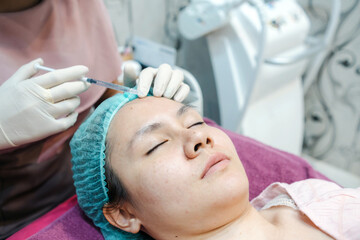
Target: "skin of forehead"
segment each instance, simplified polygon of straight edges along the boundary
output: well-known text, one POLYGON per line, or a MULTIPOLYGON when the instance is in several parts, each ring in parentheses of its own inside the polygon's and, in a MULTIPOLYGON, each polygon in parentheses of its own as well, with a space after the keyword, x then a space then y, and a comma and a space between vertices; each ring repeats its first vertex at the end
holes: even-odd
POLYGON ((119 110, 114 119, 116 121, 120 114, 122 118, 125 114, 134 114, 134 110, 136 115, 137 116, 132 116, 134 117, 139 116, 140 118, 143 116, 148 114, 149 118, 150 117, 154 115, 159 112, 162 113, 168 111, 177 111, 183 104, 180 103, 166 98, 160 97, 148 97, 140 99, 136 99, 126 104, 119 110))
POLYGON ((183 104, 167 98, 161 97, 156 97, 151 96, 143 98, 138 98, 124 105, 119 111, 119 112, 124 111, 129 108, 134 107, 138 105, 142 105, 146 104, 146 108, 140 109, 146 111, 150 110, 150 113, 152 110, 164 105, 172 106, 176 107, 175 106, 181 107, 179 106, 183 105, 183 104))
MULTIPOLYGON (((137 121, 142 121, 144 114, 147 121, 153 116, 160 112, 172 111, 176 112, 183 104, 166 98, 158 97, 145 97, 147 98, 136 99, 124 105, 116 114, 110 125, 109 130, 107 136, 108 141, 113 143, 116 141, 118 133, 127 134, 126 129, 128 127, 133 123, 137 121)), ((131 138, 132 136, 127 135, 126 138, 131 138)), ((143 121, 142 125, 146 123, 143 121)), ((121 136, 124 137, 124 135, 121 136)))

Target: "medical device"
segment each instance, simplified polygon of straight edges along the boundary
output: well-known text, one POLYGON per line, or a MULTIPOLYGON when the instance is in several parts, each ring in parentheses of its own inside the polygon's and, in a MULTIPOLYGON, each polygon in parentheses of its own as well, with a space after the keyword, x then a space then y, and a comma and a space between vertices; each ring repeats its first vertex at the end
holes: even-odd
MULTIPOLYGON (((93 79, 91 78, 83 77, 81 80, 89 83, 92 84, 98 85, 103 87, 113 89, 118 91, 127 92, 134 94, 137 94, 137 90, 124 86, 111 83, 93 79)), ((42 70, 50 72, 55 71, 55 69, 36 64, 34 67, 36 68, 34 69, 42 70)))
POLYGON ((205 35, 222 27, 228 24, 229 18, 229 11, 233 8, 240 6, 245 0, 223 1, 213 0, 209 1, 197 0, 193 0, 191 5, 188 6, 186 10, 181 12, 179 16, 179 30, 185 38, 193 40, 205 35))
MULTIPOLYGON (((336 14, 332 17, 324 37, 317 39, 309 38, 310 26, 310 20, 300 5, 294 0, 193 0, 187 7, 180 12, 178 23, 180 33, 186 38, 191 39, 202 36, 206 37, 213 69, 219 104, 221 125, 228 129, 251 137, 270 145, 299 155, 301 153, 304 128, 304 101, 302 75, 308 65, 310 57, 328 48, 333 36, 336 23, 336 14)), ((334 12, 338 13, 339 0, 332 0, 334 12)))

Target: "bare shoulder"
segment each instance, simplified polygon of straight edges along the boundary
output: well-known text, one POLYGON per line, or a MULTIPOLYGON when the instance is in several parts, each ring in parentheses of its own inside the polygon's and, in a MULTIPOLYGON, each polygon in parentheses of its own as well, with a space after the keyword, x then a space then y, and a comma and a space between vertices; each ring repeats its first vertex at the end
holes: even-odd
POLYGON ((324 240, 333 239, 316 226, 307 216, 299 211, 287 206, 277 206, 261 211, 260 210, 260 214, 273 224, 281 228, 283 232, 286 239, 292 239, 296 240, 297 239, 320 240, 324 240))

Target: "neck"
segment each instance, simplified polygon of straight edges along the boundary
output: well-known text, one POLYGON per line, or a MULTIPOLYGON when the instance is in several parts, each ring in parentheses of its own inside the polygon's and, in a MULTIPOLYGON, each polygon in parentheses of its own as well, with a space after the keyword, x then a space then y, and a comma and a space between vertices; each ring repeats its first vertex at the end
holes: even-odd
POLYGON ((169 235, 156 238, 157 239, 172 239, 181 240, 179 239, 196 240, 204 239, 211 240, 247 240, 251 239, 262 240, 276 240, 283 239, 283 232, 278 225, 272 223, 272 221, 264 217, 249 203, 248 208, 242 213, 231 221, 224 225, 215 229, 209 231, 194 235, 177 235, 176 237, 173 235, 169 236, 169 235))
POLYGON ((205 234, 209 236, 201 236, 195 239, 204 239, 215 240, 224 239, 228 240, 234 239, 238 240, 253 239, 260 240, 281 239, 281 232, 278 226, 275 225, 266 219, 254 208, 250 205, 249 209, 244 214, 240 216, 230 223, 212 232, 207 233, 205 234))
POLYGON ((0 13, 13 12, 21 11, 35 6, 36 5, 42 1, 40 0, 9 0, 7 1, 0 1, 0 13))

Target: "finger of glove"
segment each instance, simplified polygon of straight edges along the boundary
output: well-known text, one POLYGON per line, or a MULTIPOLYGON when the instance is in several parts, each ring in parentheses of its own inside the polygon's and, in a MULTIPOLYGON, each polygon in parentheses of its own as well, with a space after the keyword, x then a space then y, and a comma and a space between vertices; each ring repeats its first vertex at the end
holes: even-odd
POLYGON ((76 112, 72 112, 72 113, 65 117, 57 119, 56 122, 58 127, 57 131, 63 131, 74 125, 77 119, 78 115, 78 113, 76 112))
POLYGON ((22 66, 17 70, 9 80, 19 82, 30 78, 38 72, 38 70, 33 66, 36 64, 43 64, 43 60, 41 58, 37 58, 39 59, 34 60, 29 63, 22 66))
POLYGON ((149 91, 154 78, 157 73, 157 69, 156 69, 149 67, 141 71, 138 81, 137 85, 138 95, 141 99, 141 97, 146 97, 149 91))
POLYGON ((183 83, 182 83, 180 87, 176 93, 174 97, 174 100, 178 102, 182 102, 188 95, 190 91, 190 87, 187 84, 183 83))
POLYGON ((66 82, 49 89, 50 93, 52 97, 52 103, 56 103, 63 100, 67 99, 72 98, 85 91, 89 88, 89 84, 83 81, 74 81, 70 82, 66 82))
POLYGON ((80 80, 88 72, 88 68, 84 66, 80 65, 78 66, 74 66, 67 68, 56 70, 55 71, 44 74, 33 79, 33 81, 44 88, 48 89, 61 84, 65 82, 67 82, 75 80, 80 80))
POLYGON ((58 119, 62 117, 67 116, 73 112, 74 112, 76 108, 80 105, 80 98, 78 97, 75 97, 53 104, 51 110, 49 110, 49 114, 50 114, 56 119, 58 119))
POLYGON ((131 88, 135 86, 136 85, 137 73, 136 69, 134 68, 132 64, 125 64, 124 67, 124 72, 123 81, 124 85, 131 88))
POLYGON ((172 75, 172 68, 167 64, 161 64, 159 68, 155 78, 154 83, 153 95, 159 97, 163 95, 167 87, 172 75))
POLYGON ((170 81, 167 86, 164 95, 163 93, 164 97, 169 98, 169 99, 172 98, 181 85, 184 79, 184 75, 182 71, 178 70, 174 70, 172 73, 172 75, 170 81))

